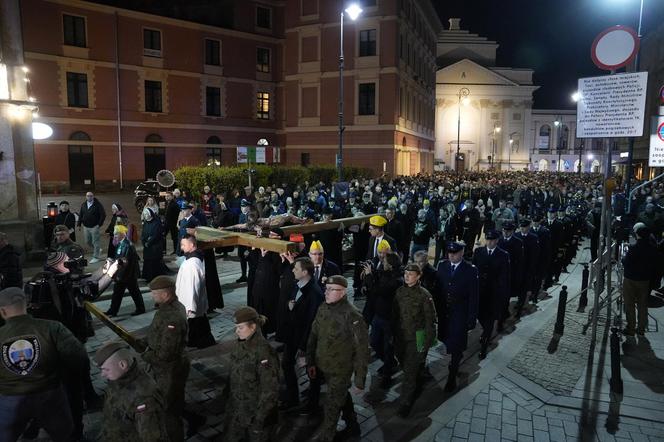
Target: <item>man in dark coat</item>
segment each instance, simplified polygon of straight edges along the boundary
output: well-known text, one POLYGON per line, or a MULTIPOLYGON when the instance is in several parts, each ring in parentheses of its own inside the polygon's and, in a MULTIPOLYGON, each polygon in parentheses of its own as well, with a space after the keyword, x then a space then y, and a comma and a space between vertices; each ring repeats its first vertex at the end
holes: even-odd
MULTIPOLYGON (((308 257, 296 258, 292 271, 296 282, 288 301, 285 322, 284 340, 285 346, 282 361, 282 366, 286 387, 286 398, 280 407, 284 409, 290 408, 299 404, 299 392, 295 368, 295 364, 303 364, 306 353, 306 347, 311 327, 319 307, 324 299, 324 294, 319 285, 313 279, 313 264, 308 257)), ((313 412, 318 406, 318 400, 320 388, 320 382, 311 382, 309 390, 309 409, 313 412)))
MULTIPOLYGON (((539 261, 537 269, 537 283, 538 281, 537 293, 539 293, 543 287, 543 284, 551 270, 551 232, 543 223, 543 217, 540 213, 533 216, 533 224, 531 232, 537 236, 540 246, 539 261)), ((533 298, 536 303, 537 297, 533 297, 533 298)))
POLYGON ((70 237, 75 243, 76 239, 75 234, 76 221, 76 217, 70 210, 68 201, 64 200, 59 203, 59 212, 55 219, 55 225, 65 225, 69 229, 70 237))
POLYGON ((180 207, 175 200, 171 192, 167 192, 166 197, 167 202, 165 216, 165 224, 166 230, 170 235, 173 245, 173 250, 172 254, 176 254, 179 248, 178 227, 178 220, 180 211, 180 207))
POLYGON ((464 258, 469 259, 472 255, 475 242, 482 226, 480 213, 474 206, 473 201, 469 199, 464 202, 465 208, 461 211, 460 216, 462 231, 462 237, 466 245, 464 258))
POLYGON ((498 243, 498 247, 504 250, 509 254, 510 262, 510 294, 504 302, 501 316, 498 323, 497 330, 502 332, 504 320, 509 316, 509 303, 510 297, 514 297, 519 295, 523 278, 522 266, 523 266, 524 247, 522 241, 514 236, 515 225, 512 221, 507 221, 502 224, 503 230, 503 236, 498 243))
POLYGON ((521 279, 521 286, 516 307, 516 317, 520 317, 522 309, 529 298, 536 304, 539 291, 539 285, 537 281, 537 272, 539 261, 540 248, 537 236, 530 232, 531 220, 525 217, 520 219, 520 231, 515 233, 514 236, 523 242, 524 252, 521 279))
POLYGON ((377 215, 371 217, 369 221, 369 232, 371 236, 369 240, 369 244, 366 259, 377 261, 378 259, 378 245, 383 239, 388 242, 392 251, 398 251, 396 241, 385 233, 384 229, 387 224, 387 220, 381 216, 377 215))
POLYGON ((510 265, 508 253, 496 246, 501 234, 493 229, 485 233, 486 245, 476 249, 473 258, 473 264, 477 267, 479 274, 479 321, 484 331, 480 339, 481 347, 479 358, 485 359, 492 335, 495 321, 500 318, 505 299, 509 300, 510 292, 509 288, 510 280, 510 265))
POLYGON ((547 216, 547 226, 551 233, 551 271, 545 278, 545 283, 544 288, 546 289, 552 286, 553 282, 557 282, 559 278, 562 268, 562 262, 564 254, 564 224, 560 220, 556 218, 556 209, 549 209, 547 216))
POLYGON ((474 329, 477 320, 479 296, 478 287, 478 271, 476 267, 463 260, 465 244, 461 242, 453 242, 448 245, 448 259, 438 264, 437 275, 439 291, 436 304, 438 316, 438 338, 445 344, 447 353, 451 355, 448 380, 444 390, 451 392, 457 388, 456 379, 463 352, 467 347, 467 331, 474 329))
POLYGON ((330 276, 337 275, 341 275, 342 273, 339 266, 334 262, 330 261, 325 255, 325 250, 320 241, 313 241, 310 246, 309 253, 309 257, 313 264, 314 268, 312 271, 312 278, 317 282, 321 289, 321 291, 324 291, 326 281, 330 276))
MULTIPOLYGON (((182 209, 183 213, 183 218, 180 220, 178 228, 178 242, 188 234, 187 229, 193 229, 199 226, 200 222, 197 218, 192 215, 193 205, 186 203, 182 209)), ((182 252, 178 246, 178 255, 182 255, 182 252)))
MULTIPOLYGON (((343 267, 343 254, 342 250, 343 234, 343 227, 341 230, 337 229, 332 229, 321 231, 316 233, 316 237, 325 249, 326 258, 330 260, 340 267, 343 267)), ((323 217, 322 221, 331 221, 333 215, 330 208, 327 207, 323 209, 323 217)))
POLYGON ((122 265, 116 276, 112 296, 111 306, 105 314, 109 316, 117 316, 125 291, 129 290, 131 297, 135 304, 136 310, 130 315, 135 316, 145 313, 145 307, 141 292, 138 286, 139 268, 139 257, 134 247, 127 238, 127 227, 120 225, 116 225, 114 233, 117 239, 118 245, 116 252, 116 259, 121 260, 122 265))
POLYGON ((396 218, 396 209, 392 207, 388 207, 385 212, 385 216, 388 222, 387 223, 384 230, 387 236, 394 238, 396 242, 399 253, 407 255, 409 254, 410 242, 405 231, 405 227, 400 220, 396 218))
POLYGON ((106 215, 103 205, 99 201, 92 192, 86 192, 86 201, 82 203, 79 213, 78 227, 83 227, 86 242, 91 248, 93 253, 93 257, 90 261, 91 264, 100 261, 100 229, 104 222, 106 215))

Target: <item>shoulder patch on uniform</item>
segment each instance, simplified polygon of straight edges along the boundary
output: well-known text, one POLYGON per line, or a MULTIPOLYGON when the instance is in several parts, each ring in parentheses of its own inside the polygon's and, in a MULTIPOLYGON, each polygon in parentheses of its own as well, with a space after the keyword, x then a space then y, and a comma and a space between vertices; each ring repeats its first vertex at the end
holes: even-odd
POLYGON ((31 335, 16 338, 12 341, 8 341, 2 344, 2 362, 6 369, 15 374, 21 376, 26 376, 30 374, 37 365, 41 354, 41 345, 37 336, 31 335))
POLYGON ((145 404, 141 404, 137 406, 136 409, 139 412, 143 412, 147 409, 147 405, 145 404))

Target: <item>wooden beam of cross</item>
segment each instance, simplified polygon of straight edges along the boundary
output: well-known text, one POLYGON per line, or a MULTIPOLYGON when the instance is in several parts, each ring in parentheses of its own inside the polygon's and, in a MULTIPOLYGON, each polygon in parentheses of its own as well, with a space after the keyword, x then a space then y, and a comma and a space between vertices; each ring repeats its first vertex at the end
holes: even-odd
POLYGON ((318 232, 326 230, 337 229, 340 227, 344 228, 349 226, 362 224, 369 221, 370 218, 376 215, 363 215, 365 216, 336 219, 327 222, 323 221, 310 224, 293 225, 280 228, 284 233, 289 235, 297 233, 306 234, 318 232))

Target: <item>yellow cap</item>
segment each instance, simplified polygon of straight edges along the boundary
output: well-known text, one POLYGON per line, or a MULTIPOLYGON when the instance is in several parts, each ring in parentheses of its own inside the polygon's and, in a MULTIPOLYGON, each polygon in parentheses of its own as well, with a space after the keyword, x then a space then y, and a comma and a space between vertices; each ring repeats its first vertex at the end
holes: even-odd
POLYGON ((115 226, 114 227, 114 233, 118 233, 127 234, 128 230, 128 229, 126 226, 122 225, 117 225, 115 226))
POLYGON ((423 202, 423 204, 430 204, 430 200, 428 199, 424 199, 423 202))
POLYGON ((377 227, 383 227, 387 224, 387 220, 384 217, 377 215, 370 217, 370 225, 377 227))
POLYGON ((320 241, 316 240, 317 241, 313 241, 310 246, 310 252, 315 251, 319 251, 324 253, 324 249, 320 241))
POLYGON ((382 239, 379 244, 378 243, 377 250, 378 252, 391 251, 391 247, 389 243, 389 242, 384 239, 382 239))

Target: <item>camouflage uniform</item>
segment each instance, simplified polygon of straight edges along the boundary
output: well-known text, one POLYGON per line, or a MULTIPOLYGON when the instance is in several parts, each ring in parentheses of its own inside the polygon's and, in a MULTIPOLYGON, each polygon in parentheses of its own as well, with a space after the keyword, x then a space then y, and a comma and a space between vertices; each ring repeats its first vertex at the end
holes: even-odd
POLYGON ((178 439, 168 434, 166 427, 167 420, 163 398, 159 392, 155 383, 134 361, 132 366, 126 374, 119 379, 109 382, 103 411, 102 428, 100 440, 106 442, 119 442, 140 441, 144 442, 165 441, 177 441, 178 439))
POLYGON ((432 297, 429 292, 418 284, 412 287, 402 286, 397 290, 393 306, 394 308, 393 316, 395 323, 393 328, 395 340, 395 352, 403 368, 404 376, 401 399, 402 404, 411 406, 414 399, 417 382, 426 361, 427 352, 436 341, 436 312, 432 297), (416 332, 424 330, 424 337, 423 348, 419 352, 417 347, 416 332))
POLYGON ((269 427, 276 423, 279 385, 279 362, 276 352, 262 335, 260 328, 257 328, 255 333, 246 340, 236 342, 230 356, 230 377, 229 381, 230 399, 227 409, 229 413, 224 441, 237 441, 246 439, 252 442, 267 441, 269 436, 269 427))
POLYGON ((175 298, 170 302, 159 305, 149 329, 146 339, 147 349, 142 355, 143 360, 149 364, 148 373, 152 376, 165 399, 170 419, 168 419, 169 431, 174 437, 179 435, 178 440, 183 440, 184 436, 181 417, 184 411, 185 397, 185 386, 190 366, 190 361, 184 353, 188 334, 188 325, 184 306, 175 298))
POLYGON ((324 375, 328 388, 324 406, 324 417, 318 432, 321 440, 330 441, 334 438, 340 410, 343 414, 343 419, 348 424, 357 422, 352 400, 348 390, 351 385, 351 376, 355 374, 355 384, 360 390, 364 388, 369 358, 369 348, 367 327, 360 312, 345 297, 333 304, 322 304, 319 308, 311 329, 307 347, 307 366, 315 366, 317 370, 317 378, 324 375))
POLYGON ((70 239, 68 239, 60 243, 54 241, 51 247, 52 250, 56 252, 62 252, 67 254, 68 258, 72 259, 84 256, 84 249, 79 245, 70 239))

